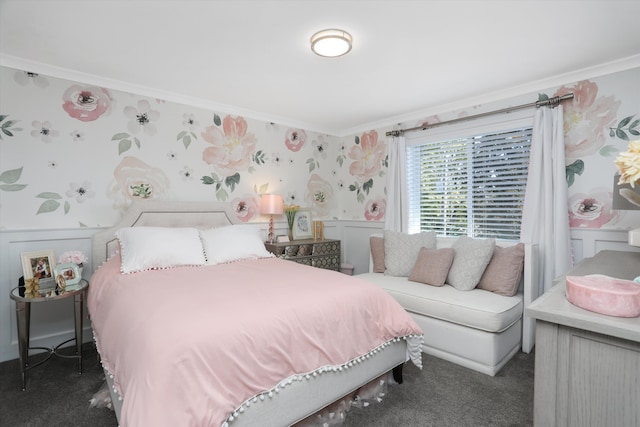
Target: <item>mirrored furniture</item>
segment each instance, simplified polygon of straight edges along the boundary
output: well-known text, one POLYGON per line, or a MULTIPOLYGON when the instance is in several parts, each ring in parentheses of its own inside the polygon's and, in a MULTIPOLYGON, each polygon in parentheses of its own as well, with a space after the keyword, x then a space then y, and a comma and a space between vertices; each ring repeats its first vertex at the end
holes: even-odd
POLYGON ((74 358, 78 360, 78 373, 82 374, 82 335, 84 311, 84 302, 89 283, 83 278, 78 284, 66 287, 65 292, 55 293, 48 296, 42 293, 39 297, 30 298, 25 296, 23 287, 18 287, 11 290, 10 297, 15 302, 17 323, 20 368, 22 377, 22 389, 26 391, 26 371, 48 361, 52 356, 67 358, 74 358), (42 347, 30 347, 30 328, 31 304, 44 304, 66 298, 74 298, 74 319, 75 333, 74 338, 65 341, 52 348, 42 347), (59 351, 63 346, 71 341, 75 341, 75 350, 73 354, 64 354, 59 351), (32 357, 40 359, 30 365, 29 361, 29 350, 45 350, 32 357))
POLYGON ((298 263, 331 270, 340 271, 341 263, 340 240, 328 239, 320 240, 304 239, 286 242, 270 243, 264 244, 267 250, 280 258, 293 261, 298 263))

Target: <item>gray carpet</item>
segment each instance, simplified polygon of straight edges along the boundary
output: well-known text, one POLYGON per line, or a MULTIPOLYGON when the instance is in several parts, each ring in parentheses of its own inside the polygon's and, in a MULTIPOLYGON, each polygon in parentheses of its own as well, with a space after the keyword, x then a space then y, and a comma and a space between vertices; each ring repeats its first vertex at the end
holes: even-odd
POLYGON ((409 363, 404 367, 404 384, 391 386, 389 392, 381 403, 363 409, 353 408, 349 411, 344 427, 379 427, 402 426, 438 427, 447 426, 473 426, 520 427, 533 426, 534 353, 528 354, 518 352, 496 376, 492 377, 428 355, 423 354, 423 371, 419 370, 409 363))
MULTIPOLYGON (((382 403, 363 408, 351 408, 344 427, 435 426, 531 426, 533 417, 533 390, 534 354, 518 353, 494 378, 427 355, 423 355, 424 370, 420 371, 411 364, 405 366, 404 384, 391 386, 382 403)), ((69 359, 53 358, 44 364, 28 371, 27 390, 22 392, 18 359, 0 363, 0 426, 116 427, 117 423, 113 412, 105 408, 90 408, 89 399, 102 385, 104 380, 94 347, 86 344, 84 358, 84 372, 80 377, 77 373, 77 361, 69 359)))

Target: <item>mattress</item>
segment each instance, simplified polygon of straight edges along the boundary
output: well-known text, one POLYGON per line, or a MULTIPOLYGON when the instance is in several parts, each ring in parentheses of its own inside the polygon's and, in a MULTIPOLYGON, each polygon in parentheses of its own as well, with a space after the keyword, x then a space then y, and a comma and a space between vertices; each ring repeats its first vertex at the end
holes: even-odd
POLYGON ((405 277, 400 277, 385 275, 381 273, 366 273, 357 276, 377 285, 396 299, 406 310, 420 315, 427 316, 469 327, 489 332, 502 332, 518 321, 522 316, 524 304, 522 294, 517 294, 511 298, 480 289, 475 289, 468 291, 460 291, 449 285, 438 287, 410 281, 405 277))
POLYGON ((369 357, 400 339, 410 341, 407 357, 420 367, 422 331, 395 300, 378 287, 358 278, 274 258, 253 259, 209 266, 181 267, 127 274, 119 274, 120 259, 116 254, 92 276, 88 296, 88 305, 97 346, 104 368, 112 378, 115 389, 123 399, 120 422, 123 427, 144 425, 165 426, 217 426, 232 422, 254 401, 272 397, 288 385, 329 372, 346 371, 355 364, 365 363, 369 357))

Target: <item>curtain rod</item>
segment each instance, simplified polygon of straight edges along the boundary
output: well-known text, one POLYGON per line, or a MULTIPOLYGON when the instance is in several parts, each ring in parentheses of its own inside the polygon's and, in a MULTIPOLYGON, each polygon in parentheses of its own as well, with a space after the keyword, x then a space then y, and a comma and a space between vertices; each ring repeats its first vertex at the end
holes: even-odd
POLYGON ((539 108, 539 107, 551 105, 553 107, 557 106, 560 102, 574 98, 574 93, 569 93, 564 95, 554 97, 544 100, 502 109, 478 114, 470 116, 458 118, 431 124, 423 125, 405 129, 390 131, 386 132, 386 136, 399 136, 407 132, 420 130, 424 130, 446 124, 450 124, 463 121, 475 119, 491 115, 511 112, 517 110, 534 107, 539 108))

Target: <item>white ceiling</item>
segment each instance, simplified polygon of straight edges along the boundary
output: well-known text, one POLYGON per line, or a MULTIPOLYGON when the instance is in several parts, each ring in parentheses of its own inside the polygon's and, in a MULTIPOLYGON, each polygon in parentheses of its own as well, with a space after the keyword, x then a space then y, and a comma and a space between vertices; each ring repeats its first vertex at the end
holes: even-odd
POLYGON ((640 65, 640 1, 515 0, 489 1, 205 1, 118 0, 114 1, 0 0, 0 65, 9 66, 166 99, 333 134, 340 135, 460 108, 575 81, 582 75, 589 77, 640 65), (353 34, 353 50, 345 57, 331 59, 314 56, 309 49, 310 35, 323 28, 341 28, 353 34))

